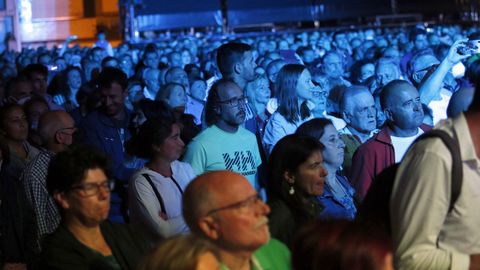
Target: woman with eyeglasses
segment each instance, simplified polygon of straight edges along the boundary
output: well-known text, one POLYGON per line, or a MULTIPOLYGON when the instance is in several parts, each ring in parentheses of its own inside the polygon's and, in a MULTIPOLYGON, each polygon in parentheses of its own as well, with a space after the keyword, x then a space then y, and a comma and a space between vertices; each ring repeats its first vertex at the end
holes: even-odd
POLYGON ((275 145, 270 156, 267 171, 267 191, 268 203, 271 209, 269 220, 269 226, 272 237, 277 239, 289 246, 293 237, 299 228, 306 223, 319 217, 323 207, 315 197, 323 195, 325 179, 327 175, 322 154, 323 146, 317 139, 309 136, 295 134, 291 134, 284 137, 275 145))
POLYGON ((136 269, 139 260, 146 250, 147 246, 142 237, 141 232, 134 232, 129 225, 112 223, 107 220, 110 206, 110 193, 113 187, 112 182, 109 178, 110 172, 109 162, 105 156, 87 148, 81 147, 73 147, 56 155, 49 165, 47 180, 47 188, 50 195, 54 198, 60 209, 62 217, 61 224, 53 234, 47 236, 42 243, 42 250, 37 264, 38 269, 136 269))
POLYGON ((312 92, 315 87, 312 81, 311 74, 305 66, 297 64, 287 64, 279 71, 276 82, 275 91, 278 107, 275 113, 271 116, 269 121, 266 126, 263 138, 263 145, 267 154, 270 153, 277 142, 286 135, 294 133, 298 126, 309 119, 313 118, 309 106, 309 100, 313 99, 312 92))
POLYGON ((183 218, 181 208, 182 196, 186 186, 195 176, 192 167, 187 163, 178 161, 184 150, 184 144, 180 136, 180 125, 172 118, 153 118, 148 120, 140 126, 138 134, 132 138, 127 145, 127 151, 132 153, 141 158, 148 160, 144 167, 136 172, 129 181, 129 205, 131 222, 147 234, 152 243, 171 236, 188 232, 188 228, 183 218))
POLYGON ((354 200, 355 191, 346 177, 340 174, 340 172, 344 159, 344 152, 345 144, 330 120, 319 118, 315 118, 304 123, 297 129, 296 134, 312 136, 321 142, 324 146, 322 153, 324 160, 324 165, 328 173, 325 183, 324 193, 317 198, 324 208, 320 214, 320 218, 327 219, 339 219, 354 220, 357 211, 355 198, 354 200))

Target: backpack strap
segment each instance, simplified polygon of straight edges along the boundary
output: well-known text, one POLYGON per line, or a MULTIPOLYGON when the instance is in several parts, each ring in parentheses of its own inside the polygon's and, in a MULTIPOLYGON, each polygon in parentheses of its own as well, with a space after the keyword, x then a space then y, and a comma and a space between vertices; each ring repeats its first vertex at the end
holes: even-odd
POLYGON ((145 174, 142 174, 151 186, 160 204, 161 208, 161 212, 166 215, 168 215, 167 214, 164 202, 161 196, 156 187, 155 187, 151 178, 148 174, 144 173, 145 174))
POLYGON ((418 137, 414 143, 421 140, 431 138, 440 138, 444 144, 450 152, 452 157, 451 186, 451 197, 448 212, 450 213, 453 209, 456 202, 459 197, 461 191, 463 180, 463 172, 461 154, 460 147, 458 141, 458 137, 454 128, 453 130, 453 138, 446 132, 442 130, 435 129, 427 132, 418 137))

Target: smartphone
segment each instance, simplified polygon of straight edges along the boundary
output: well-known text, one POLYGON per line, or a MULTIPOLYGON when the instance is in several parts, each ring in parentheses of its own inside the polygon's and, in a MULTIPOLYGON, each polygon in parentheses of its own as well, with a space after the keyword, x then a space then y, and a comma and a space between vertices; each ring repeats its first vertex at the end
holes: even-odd
POLYGON ((465 45, 458 48, 458 53, 462 55, 471 55, 480 53, 480 40, 468 40, 465 44, 465 45))

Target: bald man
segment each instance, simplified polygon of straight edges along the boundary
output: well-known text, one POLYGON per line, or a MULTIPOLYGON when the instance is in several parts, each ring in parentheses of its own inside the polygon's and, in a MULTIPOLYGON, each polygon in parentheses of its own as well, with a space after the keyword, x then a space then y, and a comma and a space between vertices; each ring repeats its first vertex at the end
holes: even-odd
POLYGON ((408 82, 403 80, 394 80, 387 84, 382 91, 380 98, 381 107, 386 117, 386 124, 382 130, 358 148, 353 157, 351 170, 349 179, 356 190, 359 198, 364 198, 375 176, 379 174, 385 168, 401 161, 407 149, 416 138, 432 127, 422 124, 424 115, 418 91, 415 87, 408 82))
POLYGON ((290 254, 287 247, 277 240, 270 238, 267 215, 270 211, 269 207, 264 203, 251 185, 242 175, 228 171, 215 171, 203 174, 192 181, 187 187, 183 195, 183 212, 185 220, 193 233, 209 240, 219 248, 222 265, 222 269, 274 269, 279 270, 290 269, 290 254))
POLYGON ((350 170, 352 157, 357 148, 363 143, 373 136, 377 132, 376 125, 376 111, 374 98, 367 87, 354 85, 345 89, 340 102, 340 109, 343 119, 347 125, 343 128, 339 130, 340 135, 345 144, 345 151, 343 167, 345 173, 348 175, 350 170))
POLYGON ((31 245, 34 245, 34 252, 36 253, 40 251, 39 241, 43 235, 51 233, 57 228, 60 221, 60 215, 56 205, 53 199, 48 193, 46 186, 46 178, 49 164, 51 159, 54 155, 67 149, 73 142, 73 135, 76 130, 75 123, 72 117, 67 113, 63 111, 50 111, 41 116, 38 126, 38 132, 42 141, 42 151, 33 159, 27 164, 20 179, 26 193, 27 200, 35 214, 36 224, 34 239, 29 239, 31 245))

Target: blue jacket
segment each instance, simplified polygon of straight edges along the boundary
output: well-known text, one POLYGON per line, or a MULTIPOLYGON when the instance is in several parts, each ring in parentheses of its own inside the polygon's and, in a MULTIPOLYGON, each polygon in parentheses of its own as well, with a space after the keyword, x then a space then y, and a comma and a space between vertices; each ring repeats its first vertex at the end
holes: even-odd
POLYGON ((131 135, 128 128, 130 120, 131 114, 129 110, 126 109, 126 119, 119 125, 115 124, 112 119, 100 111, 94 111, 88 114, 81 124, 82 138, 83 143, 90 145, 106 154, 112 160, 112 170, 116 179, 127 183, 134 170, 134 169, 125 167, 124 162, 126 156, 124 149, 124 143, 130 139, 131 135))
POLYGON ((117 124, 109 117, 100 111, 94 111, 88 114, 82 122, 80 126, 82 134, 81 139, 84 143, 93 147, 106 154, 112 160, 112 171, 115 178, 123 184, 117 184, 115 190, 117 192, 111 194, 111 203, 109 219, 116 222, 124 222, 124 216, 122 212, 126 207, 126 191, 125 186, 135 169, 131 168, 127 168, 124 163, 126 156, 124 149, 124 143, 130 139, 131 135, 128 128, 130 122, 131 112, 125 108, 126 112, 126 117, 122 123, 117 124))
POLYGON ((351 197, 351 202, 343 201, 335 197, 330 186, 325 182, 324 192, 322 195, 317 197, 317 200, 325 207, 320 214, 320 219, 333 219, 354 220, 356 213, 356 207, 354 203, 354 196, 355 190, 351 186, 348 181, 346 177, 337 174, 336 179, 347 192, 351 197))

